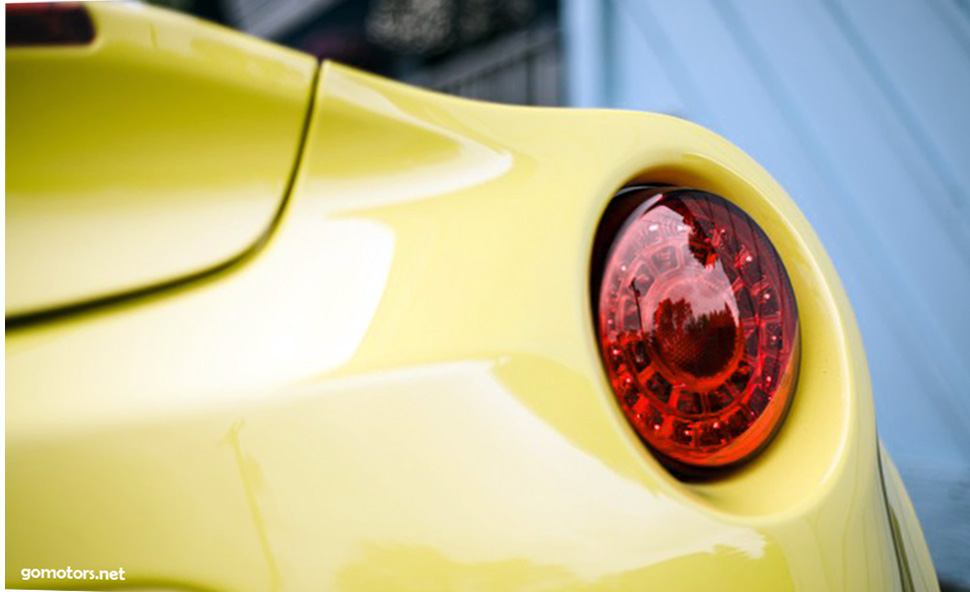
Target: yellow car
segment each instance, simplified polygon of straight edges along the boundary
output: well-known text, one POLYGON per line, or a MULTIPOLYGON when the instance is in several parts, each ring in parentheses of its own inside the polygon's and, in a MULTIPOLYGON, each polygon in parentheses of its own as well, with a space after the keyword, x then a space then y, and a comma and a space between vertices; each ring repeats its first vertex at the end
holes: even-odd
POLYGON ((329 63, 178 15, 133 3, 7 8, 6 365, 6 588, 200 591, 405 590, 692 590, 906 591, 939 589, 918 522, 893 464, 879 444, 864 350, 849 303, 821 243, 793 202, 762 168, 725 140, 691 123, 661 115, 498 106, 435 94, 329 63))

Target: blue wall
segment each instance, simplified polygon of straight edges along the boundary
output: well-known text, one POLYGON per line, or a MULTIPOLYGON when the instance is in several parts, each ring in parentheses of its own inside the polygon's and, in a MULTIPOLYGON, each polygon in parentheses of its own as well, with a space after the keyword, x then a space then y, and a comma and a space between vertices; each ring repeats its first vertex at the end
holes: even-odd
POLYGON ((562 13, 569 103, 665 112, 693 120, 727 137, 763 164, 790 193, 813 224, 834 261, 856 311, 866 345, 875 394, 880 434, 900 469, 916 505, 941 578, 970 586, 970 2, 963 0, 564 0, 562 13))

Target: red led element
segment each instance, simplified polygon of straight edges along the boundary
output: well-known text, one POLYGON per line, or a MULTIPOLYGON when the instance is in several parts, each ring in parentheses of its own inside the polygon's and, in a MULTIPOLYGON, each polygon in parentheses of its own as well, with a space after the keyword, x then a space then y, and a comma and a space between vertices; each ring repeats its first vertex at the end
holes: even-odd
POLYGON ((81 4, 73 2, 48 2, 44 3, 28 3, 6 4, 6 47, 31 46, 55 46, 88 44, 93 41, 95 34, 94 26, 88 13, 81 4))
POLYGON ((668 188, 625 192, 603 222, 608 227, 611 214, 623 216, 607 253, 598 294, 598 333, 607 373, 620 406, 637 432, 657 454, 674 466, 712 468, 733 465, 750 458, 769 441, 781 423, 791 401, 797 379, 800 352, 799 325, 794 294, 784 266, 766 235, 748 215, 719 196, 695 190, 668 188))

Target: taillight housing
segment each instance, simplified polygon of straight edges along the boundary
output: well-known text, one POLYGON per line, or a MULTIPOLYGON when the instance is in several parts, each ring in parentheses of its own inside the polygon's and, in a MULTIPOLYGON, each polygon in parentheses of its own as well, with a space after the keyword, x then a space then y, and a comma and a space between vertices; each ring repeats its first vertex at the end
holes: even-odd
POLYGON ((799 370, 800 340, 797 306, 789 277, 779 255, 762 229, 741 208, 710 192, 671 187, 631 187, 619 193, 605 215, 598 234, 594 256, 593 295, 598 339, 606 372, 620 408, 642 440, 675 474, 701 475, 743 463, 759 453, 781 426, 794 394, 799 370))

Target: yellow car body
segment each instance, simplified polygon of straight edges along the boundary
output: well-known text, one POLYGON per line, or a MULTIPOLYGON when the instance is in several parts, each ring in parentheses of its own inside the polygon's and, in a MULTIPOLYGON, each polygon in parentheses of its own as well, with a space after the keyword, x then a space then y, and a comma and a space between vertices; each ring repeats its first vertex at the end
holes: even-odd
POLYGON ((88 8, 99 35, 89 47, 8 48, 6 427, 6 587, 15 588, 260 591, 265 590, 937 590, 936 576, 906 492, 878 440, 865 354, 849 303, 824 249, 795 204, 766 172, 729 142, 691 123, 658 114, 505 107, 431 93, 282 50, 197 21, 138 6, 97 3, 88 8), (635 179, 710 190, 737 203, 765 229, 789 271, 803 328, 801 375, 790 413, 776 438, 754 461, 718 479, 687 483, 675 478, 646 450, 616 405, 598 354, 590 298, 590 256, 599 219, 616 190, 635 179), (77 87, 98 90, 55 97, 78 117, 39 121, 38 108, 57 77, 78 69, 77 87), (148 67, 159 92, 113 118, 106 99, 148 67), (24 572, 65 568, 125 571, 125 581, 35 579, 24 572), (109 241, 84 252, 59 206, 70 202, 90 241, 109 241), (80 186, 63 183, 80 158, 86 166, 80 186), (32 128, 59 139, 57 144, 29 143, 32 128), (177 99, 197 85, 208 89, 199 103, 177 99), (49 266, 39 279, 32 257, 47 258, 49 266), (145 248, 146 235, 165 249, 145 248))

